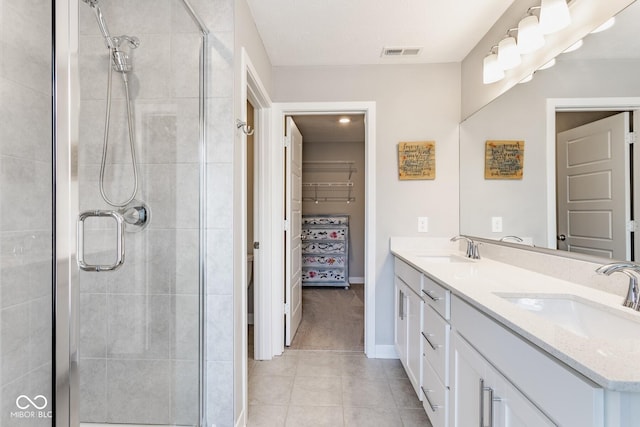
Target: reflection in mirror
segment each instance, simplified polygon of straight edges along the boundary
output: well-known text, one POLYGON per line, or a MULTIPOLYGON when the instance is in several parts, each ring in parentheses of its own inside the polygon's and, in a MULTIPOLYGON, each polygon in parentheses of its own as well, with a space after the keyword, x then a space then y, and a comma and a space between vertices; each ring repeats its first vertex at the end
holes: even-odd
MULTIPOLYGON (((589 136, 571 129, 594 126, 588 123, 618 116, 627 135, 634 120, 640 122, 640 114, 633 114, 633 109, 640 109, 640 41, 634 28, 640 20, 640 2, 635 2, 617 16, 615 25, 609 30, 588 35, 581 49, 558 56, 555 67, 534 73, 532 81, 518 85, 464 121, 460 127, 460 230, 462 234, 496 240, 509 236, 518 236, 524 245, 563 250, 613 259, 633 259, 633 227, 632 218, 640 218, 631 211, 632 201, 629 147, 622 147, 621 167, 603 163, 602 150, 608 156, 610 146, 598 146, 589 136), (519 179, 485 179, 485 145, 488 140, 524 141, 523 176, 519 179), (558 193, 556 188, 556 135, 559 131, 564 138, 564 152, 572 154, 570 159, 560 156, 563 162, 573 162, 558 183, 563 183, 558 193), (565 200, 581 200, 582 204, 566 206, 557 202, 557 193, 565 200), (621 213, 602 203, 614 196, 621 213), (596 147, 595 153, 587 150, 589 144, 576 141, 591 141, 596 147), (605 168, 591 170, 586 164, 599 164, 605 168), (590 210, 590 214, 583 214, 586 205, 590 210), (574 169, 579 163, 583 169, 574 169), (557 216, 556 205, 561 213, 557 216)), ((609 137, 613 131, 607 124, 593 132, 604 133, 606 144, 613 144, 609 137)))

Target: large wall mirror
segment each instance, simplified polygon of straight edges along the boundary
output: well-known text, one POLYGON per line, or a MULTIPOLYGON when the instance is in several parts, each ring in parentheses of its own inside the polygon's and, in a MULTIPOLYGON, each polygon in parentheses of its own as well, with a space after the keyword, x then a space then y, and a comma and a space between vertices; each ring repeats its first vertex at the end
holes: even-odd
MULTIPOLYGON (((460 127, 460 229, 462 234, 489 239, 513 242, 520 239, 529 247, 556 249, 612 259, 640 259, 640 244, 634 244, 633 219, 640 220, 640 215, 633 212, 633 206, 640 213, 640 197, 633 197, 633 149, 623 143, 635 122, 640 123, 640 98, 640 39, 637 35, 637 24, 640 20, 640 2, 636 1, 617 15, 615 25, 606 31, 587 35, 581 49, 559 55, 553 68, 537 71, 530 82, 519 84, 465 120, 460 127), (485 179, 485 157, 487 141, 524 141, 523 176, 519 179, 485 179), (557 171, 557 162, 571 167, 557 171), (561 141, 560 156, 556 151, 556 140, 561 141), (567 206, 564 201, 581 203, 567 206), (620 132, 617 127, 627 127, 620 132)), ((640 188, 640 160, 636 160, 636 188, 640 188)))

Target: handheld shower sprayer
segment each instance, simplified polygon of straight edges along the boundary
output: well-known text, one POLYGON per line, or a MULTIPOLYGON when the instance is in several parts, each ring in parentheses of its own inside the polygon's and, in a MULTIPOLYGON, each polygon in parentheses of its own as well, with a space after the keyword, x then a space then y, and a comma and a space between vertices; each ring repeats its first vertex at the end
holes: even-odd
POLYGON ((106 46, 110 51, 108 70, 106 108, 102 158, 100 172, 100 193, 105 202, 116 207, 124 207, 134 200, 138 189, 138 169, 136 157, 134 120, 129 91, 129 84, 127 73, 131 71, 132 67, 128 52, 131 49, 135 49, 140 45, 140 41, 137 37, 124 35, 112 37, 109 31, 104 17, 98 4, 99 0, 82 0, 93 9, 99 28, 104 38, 106 46), (106 194, 104 183, 105 179, 106 161, 108 149, 112 93, 112 76, 114 70, 121 74, 125 92, 127 111, 127 119, 133 178, 133 186, 130 196, 123 201, 115 201, 106 194), (130 48, 125 50, 121 50, 122 44, 130 48))

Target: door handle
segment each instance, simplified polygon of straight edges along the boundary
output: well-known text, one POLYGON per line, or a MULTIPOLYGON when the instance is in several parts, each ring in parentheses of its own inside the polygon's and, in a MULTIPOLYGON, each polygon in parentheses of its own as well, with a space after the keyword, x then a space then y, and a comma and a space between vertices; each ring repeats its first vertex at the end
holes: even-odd
POLYGON ((562 234, 561 234, 557 236, 557 239, 561 241, 565 241, 566 239, 566 235, 562 234))
POLYGON ((124 235, 125 221, 121 214, 115 211, 98 210, 86 211, 79 214, 77 222, 77 261, 79 268, 85 271, 92 271, 96 272, 105 271, 113 271, 120 267, 124 262, 124 235), (84 245, 84 226, 85 220, 93 217, 105 217, 114 219, 117 227, 116 232, 116 258, 114 263, 105 265, 97 264, 89 264, 85 262, 84 245))

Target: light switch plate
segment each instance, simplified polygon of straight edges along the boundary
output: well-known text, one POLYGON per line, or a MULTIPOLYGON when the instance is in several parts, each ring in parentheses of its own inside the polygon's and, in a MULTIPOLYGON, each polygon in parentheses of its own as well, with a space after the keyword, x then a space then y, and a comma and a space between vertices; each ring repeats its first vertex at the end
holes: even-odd
POLYGON ((418 217, 418 232, 428 232, 428 217, 418 217))

